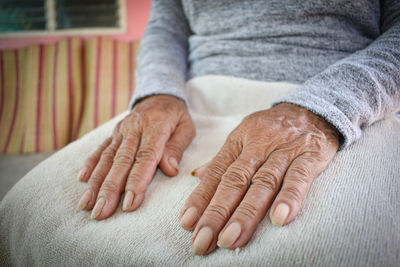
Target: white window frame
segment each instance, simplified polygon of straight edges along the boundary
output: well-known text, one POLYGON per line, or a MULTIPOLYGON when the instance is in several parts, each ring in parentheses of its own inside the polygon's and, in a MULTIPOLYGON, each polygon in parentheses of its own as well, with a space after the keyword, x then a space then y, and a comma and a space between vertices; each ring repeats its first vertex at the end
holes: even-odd
POLYGON ((0 33, 0 38, 28 37, 43 36, 52 36, 75 35, 98 35, 117 34, 121 34, 125 33, 127 28, 126 21, 127 12, 126 9, 126 1, 130 0, 117 0, 119 6, 118 15, 119 21, 117 26, 110 28, 97 27, 95 28, 64 29, 56 29, 56 21, 55 4, 55 0, 46 0, 46 30, 22 31, 8 32, 0 33))

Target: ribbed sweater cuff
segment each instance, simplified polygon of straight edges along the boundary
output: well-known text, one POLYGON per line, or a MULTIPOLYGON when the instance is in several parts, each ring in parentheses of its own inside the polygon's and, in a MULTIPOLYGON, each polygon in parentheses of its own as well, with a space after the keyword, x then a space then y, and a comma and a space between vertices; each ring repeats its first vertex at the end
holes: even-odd
POLYGON ((166 84, 152 83, 154 84, 148 84, 145 86, 141 86, 136 88, 134 92, 133 96, 130 102, 129 107, 130 111, 134 107, 137 102, 144 98, 152 95, 156 95, 161 94, 170 95, 178 98, 184 101, 187 107, 188 105, 188 101, 183 89, 179 88, 175 85, 171 85, 169 86, 166 84))

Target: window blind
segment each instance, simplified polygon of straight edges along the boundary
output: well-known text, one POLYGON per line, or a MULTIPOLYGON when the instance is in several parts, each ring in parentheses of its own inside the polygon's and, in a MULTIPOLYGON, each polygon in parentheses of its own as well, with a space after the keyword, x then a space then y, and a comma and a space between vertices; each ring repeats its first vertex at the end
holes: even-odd
POLYGON ((119 21, 118 2, 115 0, 56 0, 56 28, 59 29, 79 28, 98 27, 117 27, 119 21))
POLYGON ((0 0, 0 32, 6 33, 9 32, 34 31, 52 31, 73 29, 108 28, 116 28, 120 27, 120 0, 0 0))
POLYGON ((0 0, 0 31, 3 32, 24 31, 37 30, 45 30, 46 28, 47 22, 45 4, 45 0, 0 0))

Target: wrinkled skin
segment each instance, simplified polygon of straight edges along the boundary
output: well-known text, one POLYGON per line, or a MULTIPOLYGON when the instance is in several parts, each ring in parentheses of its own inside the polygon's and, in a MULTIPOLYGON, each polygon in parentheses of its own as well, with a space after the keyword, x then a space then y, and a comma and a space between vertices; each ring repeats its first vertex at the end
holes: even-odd
MULTIPOLYGON (((193 174, 201 178, 200 183, 188 198, 179 217, 182 227, 187 230, 193 230, 192 244, 195 254, 207 254, 215 250, 217 246, 232 249, 245 245, 250 239, 259 223, 270 209, 271 222, 278 227, 290 223, 296 216, 312 182, 328 165, 336 153, 339 145, 339 135, 335 128, 322 118, 307 110, 292 104, 282 103, 272 108, 251 114, 244 119, 232 132, 219 152, 210 162, 195 170, 193 174)), ((183 101, 171 96, 157 95, 146 98, 137 104, 130 114, 117 125, 112 136, 105 141, 91 156, 78 176, 81 181, 88 182, 87 188, 78 205, 78 209, 92 210, 92 218, 99 220, 107 218, 113 214, 124 191, 123 211, 132 211, 138 208, 143 200, 146 189, 151 180, 158 165, 167 176, 175 176, 178 172, 178 164, 184 151, 195 136, 195 129, 183 101)))
POLYGON ((146 98, 136 104, 134 108, 115 128, 112 135, 89 157, 78 176, 79 180, 83 182, 88 182, 86 189, 79 202, 77 209, 92 210, 91 217, 97 220, 102 220, 112 215, 118 206, 122 192, 124 192, 123 211, 132 211, 138 208, 143 201, 146 189, 153 177, 158 165, 167 176, 174 176, 178 174, 178 163, 181 159, 183 152, 195 136, 195 129, 184 102, 172 96, 164 95, 154 95, 146 98))
POLYGON ((270 217, 273 224, 279 226, 287 224, 294 220, 313 180, 325 169, 336 153, 339 145, 339 138, 336 129, 320 117, 305 109, 291 104, 283 103, 270 109, 257 112, 247 116, 229 136, 221 149, 211 162, 198 169, 194 173, 201 177, 201 181, 186 201, 180 217, 181 224, 184 229, 193 230, 192 244, 195 254, 207 254, 216 249, 217 245, 221 247, 232 249, 245 245, 250 239, 259 223, 270 208, 270 217))

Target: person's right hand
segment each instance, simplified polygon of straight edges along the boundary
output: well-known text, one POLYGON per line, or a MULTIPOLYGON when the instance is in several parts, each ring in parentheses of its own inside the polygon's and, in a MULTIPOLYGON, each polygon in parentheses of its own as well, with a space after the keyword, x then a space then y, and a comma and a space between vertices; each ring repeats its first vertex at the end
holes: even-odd
POLYGON ((87 160, 78 177, 81 182, 88 182, 87 187, 78 204, 78 210, 92 210, 91 217, 97 220, 105 219, 113 214, 119 203, 121 194, 125 193, 122 207, 123 211, 132 211, 138 208, 143 201, 146 189, 152 179, 158 165, 167 176, 174 176, 178 174, 178 165, 186 148, 195 136, 195 128, 185 105, 183 101, 175 97, 167 95, 155 95, 146 98, 137 103, 133 109, 115 128, 111 137, 107 138, 103 143, 87 160))

